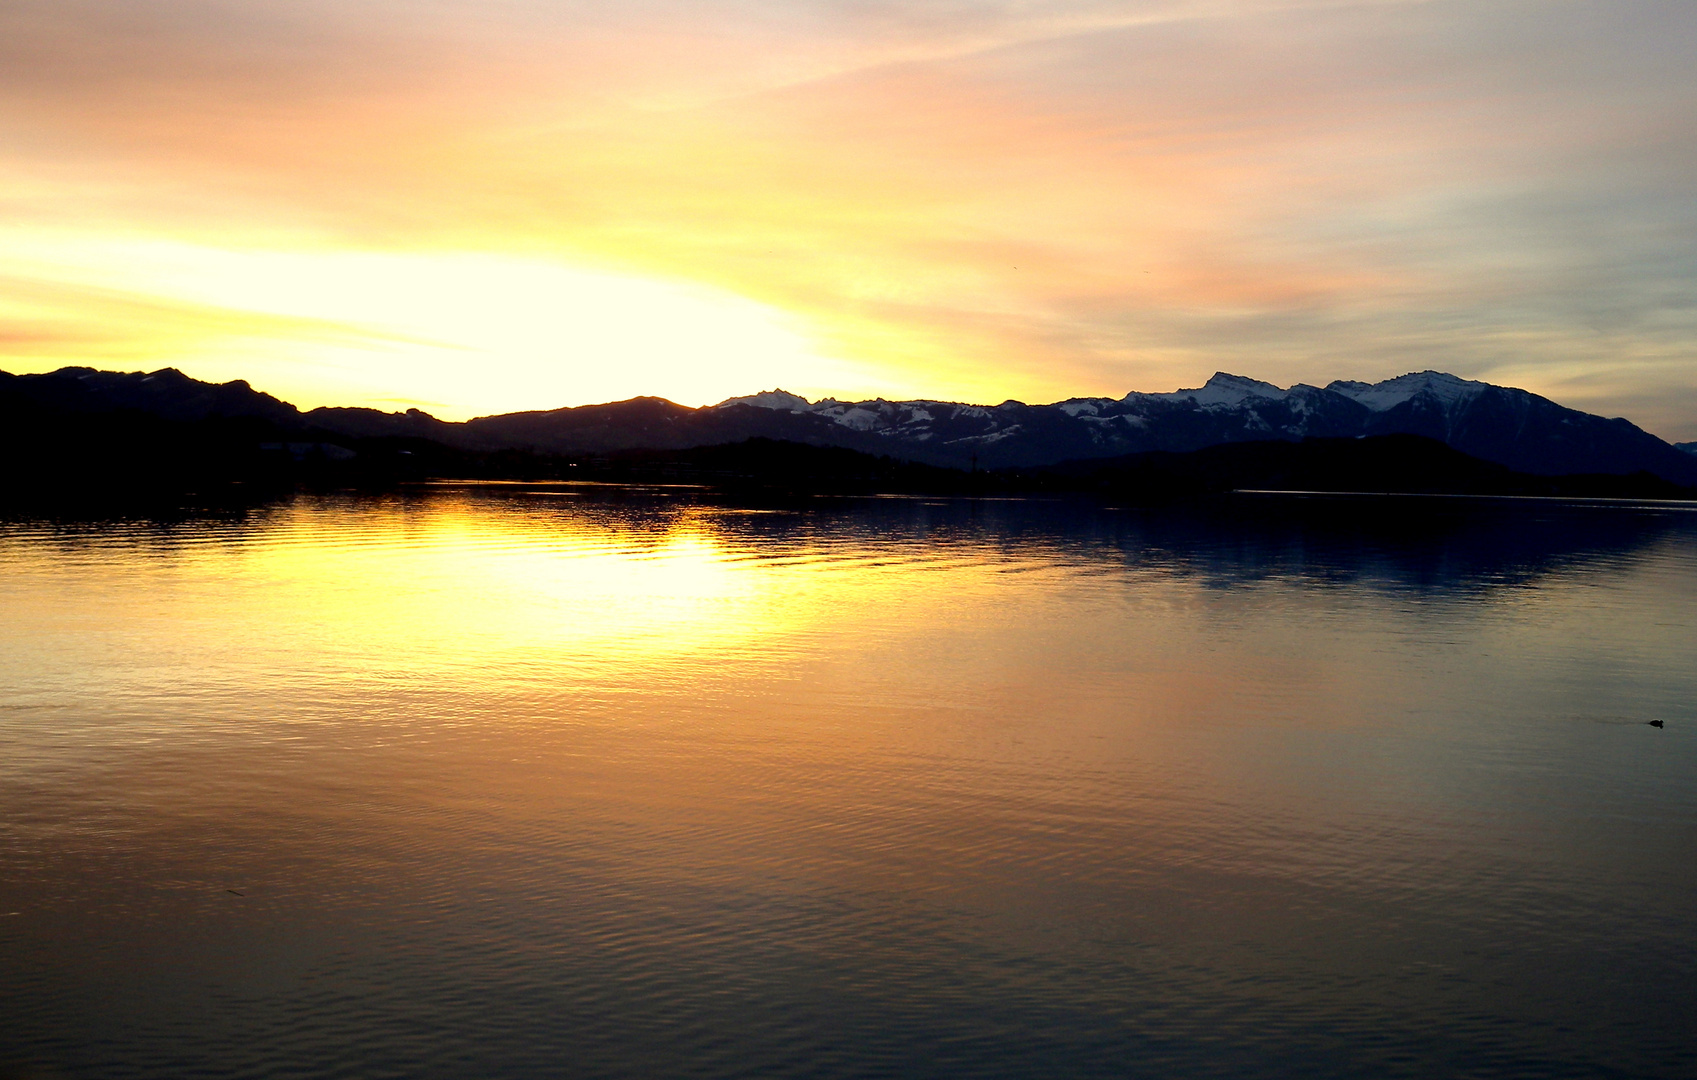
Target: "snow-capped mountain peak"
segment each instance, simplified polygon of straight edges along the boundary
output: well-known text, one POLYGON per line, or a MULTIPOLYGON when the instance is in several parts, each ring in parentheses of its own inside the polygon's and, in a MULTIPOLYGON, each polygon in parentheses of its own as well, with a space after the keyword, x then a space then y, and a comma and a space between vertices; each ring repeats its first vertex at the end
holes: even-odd
POLYGON ((1204 407, 1237 407, 1253 397, 1275 401, 1283 400, 1289 392, 1270 383, 1217 371, 1203 387, 1195 389, 1181 389, 1168 396, 1174 399, 1187 398, 1204 407))
POLYGON ((810 400, 778 388, 729 400, 697 410, 656 398, 490 416, 452 425, 415 412, 390 414, 358 409, 317 409, 307 414, 238 382, 214 386, 171 371, 120 373, 71 368, 43 375, 0 375, 0 388, 13 395, 37 395, 53 408, 85 412, 138 409, 170 419, 255 415, 278 425, 359 437, 423 437, 478 450, 525 448, 557 455, 712 445, 762 438, 831 446, 962 468, 1020 468, 1152 452, 1182 453, 1230 442, 1409 435, 1439 440, 1460 451, 1517 470, 1544 474, 1649 472, 1678 484, 1697 487, 1697 459, 1690 446, 1674 447, 1625 421, 1584 414, 1527 391, 1424 370, 1376 383, 1337 380, 1323 389, 1299 383, 1288 388, 1218 372, 1203 387, 1167 393, 1132 393, 1121 399, 1073 398, 1050 404, 977 405, 942 401, 810 400))
POLYGON ((775 387, 773 390, 761 392, 751 395, 730 398, 717 404, 714 408, 723 408, 740 404, 756 407, 788 412, 807 412, 813 408, 813 404, 803 397, 775 387))
POLYGON ((1330 383, 1326 389, 1342 394, 1376 412, 1383 412, 1402 404, 1423 393, 1428 393, 1447 408, 1475 395, 1488 388, 1489 384, 1460 378, 1446 373, 1428 370, 1404 375, 1375 384, 1341 380, 1330 383))

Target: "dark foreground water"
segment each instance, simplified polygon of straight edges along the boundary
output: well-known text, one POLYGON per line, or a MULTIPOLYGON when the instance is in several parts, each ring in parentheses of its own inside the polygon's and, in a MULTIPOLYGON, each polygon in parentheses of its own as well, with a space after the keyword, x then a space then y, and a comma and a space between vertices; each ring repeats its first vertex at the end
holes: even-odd
POLYGON ((1697 516, 1687 509, 1431 500, 1248 498, 1213 508, 1149 511, 1021 502, 840 501, 802 512, 706 505, 691 496, 489 486, 382 499, 312 498, 239 516, 172 523, 0 524, 0 1077, 162 1077, 1692 1077, 1697 1071, 1697 516))

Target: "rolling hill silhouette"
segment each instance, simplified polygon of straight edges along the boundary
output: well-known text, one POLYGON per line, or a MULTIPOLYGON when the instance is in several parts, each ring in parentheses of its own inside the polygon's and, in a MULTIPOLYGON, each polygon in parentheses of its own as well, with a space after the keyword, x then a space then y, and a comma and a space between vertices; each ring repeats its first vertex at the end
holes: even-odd
POLYGON ((1374 384, 1347 382, 1286 388, 1220 373, 1198 389, 1031 405, 1009 401, 993 407, 929 401, 813 401, 775 390, 696 409, 651 396, 591 406, 501 414, 454 424, 421 412, 342 408, 303 410, 239 381, 212 385, 171 369, 139 374, 68 368, 38 376, 0 373, 0 415, 7 491, 93 484, 117 491, 226 484, 285 485, 311 477, 378 483, 428 476, 689 476, 724 485, 750 479, 795 487, 923 487, 929 490, 1004 487, 1178 494, 1245 487, 1515 494, 1610 494, 1672 498, 1697 485, 1697 454, 1669 444, 1629 423, 1572 410, 1525 391, 1425 371, 1374 384))

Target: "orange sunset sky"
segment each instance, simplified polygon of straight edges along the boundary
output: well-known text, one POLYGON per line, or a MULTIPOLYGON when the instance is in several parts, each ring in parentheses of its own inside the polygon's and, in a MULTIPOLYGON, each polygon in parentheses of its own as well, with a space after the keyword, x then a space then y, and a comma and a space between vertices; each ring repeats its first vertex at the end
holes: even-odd
POLYGON ((172 365, 203 379, 242 378, 296 403, 420 407, 448 418, 655 394, 696 405, 777 385, 811 396, 1046 400, 1198 385, 1217 368, 1281 383, 1383 378, 1427 367, 1524 387, 1675 439, 1697 439, 1697 11, 1691 0, 1395 2, 1272 0, 627 0, 0 0, 0 369, 23 373, 77 364, 128 371, 172 365))

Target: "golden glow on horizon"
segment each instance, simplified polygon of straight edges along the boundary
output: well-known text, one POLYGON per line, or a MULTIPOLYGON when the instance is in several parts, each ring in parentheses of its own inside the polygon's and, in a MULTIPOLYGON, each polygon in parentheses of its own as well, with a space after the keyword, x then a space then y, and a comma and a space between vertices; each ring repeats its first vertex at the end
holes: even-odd
POLYGON ((0 7, 0 223, 0 333, 0 370, 178 367, 202 379, 241 378, 298 404, 417 405, 448 418, 655 394, 694 405, 778 386, 810 396, 1044 400, 1196 386, 1218 369, 1278 382, 1378 379, 1432 367, 1517 385, 1686 439, 1697 435, 1697 305, 1690 300, 1685 210, 1697 195, 1685 158, 1697 94, 1686 60, 1697 39, 1697 8, 1661 5, 1641 19, 1536 16, 1544 8, 1361 0, 1042 0, 1014 5, 913 0, 908 5, 659 0, 638 6, 388 0, 282 5, 266 0, 22 0, 0 7))
MULTIPOLYGON (((411 388, 413 402, 450 419, 516 408, 551 408, 655 393, 689 405, 721 400, 724 385, 764 387, 783 382, 803 390, 871 380, 818 351, 798 318, 717 289, 521 258, 468 254, 391 254, 351 251, 290 252, 221 250, 172 242, 13 236, 2 273, 105 299, 123 298, 152 310, 135 334, 155 336, 153 356, 142 341, 135 361, 177 366, 203 379, 245 378, 302 406, 368 404, 394 408, 396 387, 411 388)), ((64 353, 44 348, 40 361, 57 367, 64 353)))

